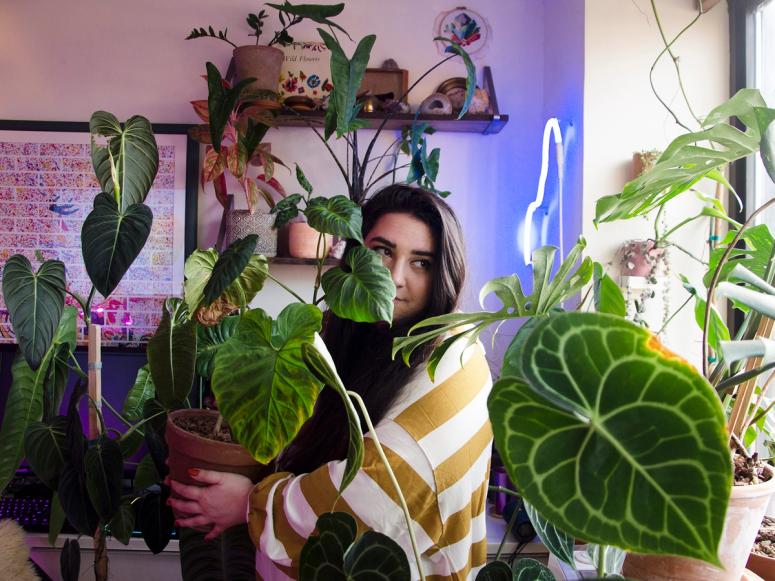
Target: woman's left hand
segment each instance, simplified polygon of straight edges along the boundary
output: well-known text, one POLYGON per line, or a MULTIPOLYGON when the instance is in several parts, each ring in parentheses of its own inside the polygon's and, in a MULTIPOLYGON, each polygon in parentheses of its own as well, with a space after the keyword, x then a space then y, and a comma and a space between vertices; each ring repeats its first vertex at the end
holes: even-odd
POLYGON ((247 477, 237 474, 192 468, 188 472, 192 479, 208 485, 202 487, 184 484, 170 479, 170 485, 173 491, 184 499, 169 498, 169 503, 175 511, 191 515, 190 517, 176 519, 176 525, 186 527, 213 526, 212 530, 205 536, 205 540, 212 540, 229 528, 246 522, 249 497, 254 485, 247 477))

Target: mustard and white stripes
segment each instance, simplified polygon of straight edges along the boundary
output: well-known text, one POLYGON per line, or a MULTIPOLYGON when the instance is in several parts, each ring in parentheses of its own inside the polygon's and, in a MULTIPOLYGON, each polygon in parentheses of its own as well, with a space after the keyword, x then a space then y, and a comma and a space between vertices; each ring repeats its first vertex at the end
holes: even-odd
MULTIPOLYGON (((375 428, 408 505, 426 576, 429 581, 440 579, 471 580, 486 560, 485 508, 492 434, 488 418, 486 402, 492 383, 482 347, 478 344, 463 350, 465 341, 460 341, 445 353, 432 383, 424 370, 417 374, 385 417, 375 428)), ((369 434, 366 434, 364 465, 336 505, 337 490, 345 468, 345 461, 331 462, 308 474, 294 476, 288 473, 274 474, 257 485, 251 493, 249 515, 250 532, 257 547, 257 578, 268 580, 296 579, 301 548, 314 530, 318 515, 333 510, 348 512, 355 517, 360 534, 372 529, 389 536, 405 549, 415 578, 419 578, 403 514, 396 494, 369 434)))

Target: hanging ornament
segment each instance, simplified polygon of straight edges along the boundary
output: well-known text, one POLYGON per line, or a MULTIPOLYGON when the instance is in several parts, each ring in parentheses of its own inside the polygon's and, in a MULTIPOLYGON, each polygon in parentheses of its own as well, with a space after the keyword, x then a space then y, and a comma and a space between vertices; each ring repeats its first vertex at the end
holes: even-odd
MULTIPOLYGON (((475 11, 462 6, 440 13, 437 17, 434 24, 434 37, 442 37, 447 38, 461 45, 471 57, 481 57, 488 45, 492 36, 489 24, 482 15, 475 11)), ((435 41, 440 54, 444 53, 448 47, 448 42, 435 41)))

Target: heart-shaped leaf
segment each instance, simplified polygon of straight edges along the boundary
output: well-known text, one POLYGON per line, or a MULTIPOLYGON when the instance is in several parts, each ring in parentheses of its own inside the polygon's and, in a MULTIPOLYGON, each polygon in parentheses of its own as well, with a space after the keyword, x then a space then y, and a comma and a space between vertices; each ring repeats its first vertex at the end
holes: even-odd
POLYGON ((124 418, 131 422, 136 422, 142 419, 143 415, 143 409, 146 401, 154 397, 155 393, 155 388, 148 363, 138 370, 134 385, 130 389, 125 398, 122 411, 124 418))
POLYGON ((89 495, 85 483, 85 476, 79 472, 76 464, 66 463, 60 476, 58 489, 57 493, 68 521, 81 535, 93 536, 99 523, 99 518, 89 499, 89 495))
POLYGON ((217 299, 225 289, 231 285, 240 275, 248 263, 255 250, 258 239, 258 235, 252 234, 240 239, 236 239, 219 257, 214 265, 210 276, 203 290, 203 304, 208 305, 217 299))
POLYGON ((355 540, 357 526, 353 517, 347 513, 333 512, 320 515, 316 523, 317 534, 310 537, 302 549, 300 557, 299 574, 300 581, 343 581, 347 579, 343 570, 345 553, 355 540))
POLYGON ((558 313, 540 322, 524 343, 522 371, 529 384, 508 376, 494 385, 488 404, 496 444, 513 482, 535 509, 566 533, 595 543, 617 546, 644 553, 657 552, 699 558, 718 565, 717 551, 731 486, 731 468, 723 411, 714 390, 694 368, 662 347, 647 330, 614 316, 591 313, 558 313))
POLYGON ((299 194, 293 194, 281 200, 274 205, 270 211, 271 214, 277 214, 273 226, 276 229, 283 227, 293 219, 299 215, 299 210, 298 205, 304 198, 299 194))
POLYGON ((238 525, 227 529, 215 539, 210 541, 204 541, 205 534, 190 528, 180 528, 180 564, 183 579, 193 581, 208 579, 253 579, 256 575, 255 571, 256 549, 251 540, 247 525, 238 525))
POLYGON ((156 397, 167 410, 177 409, 182 406, 189 394, 193 383, 195 369, 196 349, 196 323, 188 317, 185 303, 181 299, 169 298, 164 303, 162 320, 156 332, 149 342, 147 350, 148 363, 156 393, 156 397))
POLYGON ((2 291, 14 331, 21 350, 30 367, 34 370, 39 366, 52 341, 64 308, 65 284, 65 265, 59 260, 48 260, 41 265, 37 273, 33 272, 30 262, 25 256, 17 254, 8 259, 3 270, 2 291))
POLYGON ((38 478, 53 490, 57 489, 58 479, 66 461, 67 455, 66 430, 67 426, 67 418, 63 416, 57 416, 50 424, 34 421, 30 423, 25 432, 24 439, 24 445, 25 457, 38 478))
POLYGON ((135 204, 143 203, 157 174, 159 162, 158 150, 151 126, 148 120, 140 116, 134 116, 127 120, 123 129, 115 116, 108 112, 98 111, 93 114, 90 120, 90 131, 92 135, 92 161, 95 173, 103 191, 111 195, 122 213, 135 204), (108 139, 107 146, 98 146, 93 138, 96 134, 108 139))
POLYGON ((321 282, 329 308, 339 317, 359 322, 376 322, 381 321, 392 322, 393 314, 393 301, 396 291, 390 272, 384 265, 380 256, 372 250, 361 245, 350 250, 343 259, 349 271, 345 271, 342 267, 335 267, 323 274, 321 282))
POLYGON ((528 558, 523 558, 516 562, 513 569, 513 581, 555 581, 555 576, 548 567, 536 560, 528 558))
POLYGON ((120 211, 114 198, 103 192, 96 196, 93 209, 84 221, 81 232, 81 239, 84 264, 91 281, 104 298, 110 295, 141 251, 150 233, 153 217, 150 208, 142 203, 134 204, 120 211))
POLYGON ((238 316, 230 316, 225 318, 216 325, 211 327, 197 326, 197 346, 196 369, 197 374, 207 379, 210 379, 213 371, 215 356, 220 348, 235 332, 240 319, 238 316))
POLYGON ((363 434, 358 413, 346 390, 337 372, 333 359, 320 335, 316 333, 313 344, 302 344, 302 352, 304 360, 309 370, 316 376, 319 381, 337 391, 341 398, 347 414, 349 431, 348 450, 345 469, 339 489, 340 496, 353 480, 363 464, 364 450, 363 434))
POLYGON ((362 243, 362 216, 360 206, 345 196, 339 195, 328 198, 324 197, 311 198, 304 212, 310 226, 320 232, 336 235, 340 237, 354 239, 362 243))
POLYGON ((78 539, 66 539, 60 555, 60 570, 63 581, 78 581, 80 574, 80 547, 78 539))
POLYGON ((372 531, 367 531, 348 549, 345 555, 343 569, 348 580, 359 581, 399 581, 411 579, 411 572, 406 553, 396 542, 386 535, 372 531))
POLYGON ((161 553, 169 542, 174 525, 174 517, 170 506, 166 506, 167 493, 152 492, 146 495, 136 503, 136 523, 143 536, 146 544, 153 554, 161 553))
POLYGON ((133 497, 129 496, 122 497, 118 510, 108 524, 110 534, 116 538, 120 542, 124 545, 128 545, 135 522, 135 510, 132 504, 133 497))
POLYGON ((102 436, 87 449, 84 460, 86 480, 86 486, 90 500, 100 518, 105 522, 109 521, 118 510, 121 503, 121 491, 123 472, 123 457, 118 443, 106 436, 102 436))
POLYGON ((532 524, 541 540, 550 552, 554 555, 561 561, 569 565, 575 569, 576 567, 573 553, 574 545, 574 538, 556 527, 544 518, 540 514, 530 503, 523 501, 524 506, 531 524, 532 524))
POLYGON ((322 314, 316 306, 296 303, 285 307, 274 322, 262 309, 253 309, 242 315, 235 335, 221 347, 216 357, 212 381, 212 388, 221 412, 238 440, 258 462, 268 463, 294 438, 301 426, 310 416, 321 385, 307 368, 302 358, 302 344, 313 342, 315 333, 321 329, 322 314))
POLYGON ((513 574, 511 569, 504 561, 492 561, 483 567, 478 573, 474 581, 513 581, 513 574))

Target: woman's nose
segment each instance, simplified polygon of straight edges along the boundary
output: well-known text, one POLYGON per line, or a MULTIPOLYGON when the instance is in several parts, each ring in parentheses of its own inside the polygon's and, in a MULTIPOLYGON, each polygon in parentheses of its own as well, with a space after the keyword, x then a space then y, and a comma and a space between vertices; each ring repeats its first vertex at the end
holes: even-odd
POLYGON ((396 287, 399 288, 403 287, 405 284, 405 266, 402 261, 398 260, 393 262, 391 266, 391 273, 392 279, 396 287))

